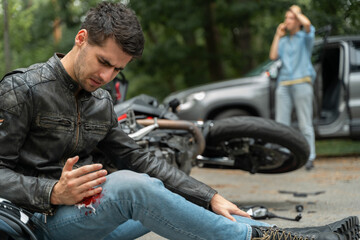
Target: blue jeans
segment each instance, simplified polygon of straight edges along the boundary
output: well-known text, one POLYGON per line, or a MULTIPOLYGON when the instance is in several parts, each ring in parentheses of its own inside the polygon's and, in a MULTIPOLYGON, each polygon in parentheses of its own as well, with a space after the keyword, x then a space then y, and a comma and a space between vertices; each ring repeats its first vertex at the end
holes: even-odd
POLYGON ((94 204, 93 208, 87 207, 78 208, 77 206, 60 206, 54 216, 47 217, 47 224, 43 223, 43 215, 37 213, 35 219, 42 227, 36 233, 39 239, 74 239, 79 240, 84 239, 88 240, 111 239, 134 239, 152 231, 168 239, 232 239, 251 240, 251 225, 262 226, 270 226, 268 224, 242 217, 236 216, 237 222, 233 222, 225 217, 216 214, 192 203, 165 188, 162 182, 145 174, 141 174, 126 170, 121 170, 107 176, 107 180, 103 185, 103 192, 94 204))
POLYGON ((308 143, 310 147, 310 151, 309 160, 312 161, 316 158, 315 147, 315 138, 313 126, 312 122, 313 112, 313 92, 312 85, 308 83, 301 83, 287 86, 283 86, 279 85, 276 90, 276 110, 275 108, 276 114, 275 120, 286 125, 291 126, 291 115, 293 107, 295 107, 296 112, 300 130, 304 136, 308 143))

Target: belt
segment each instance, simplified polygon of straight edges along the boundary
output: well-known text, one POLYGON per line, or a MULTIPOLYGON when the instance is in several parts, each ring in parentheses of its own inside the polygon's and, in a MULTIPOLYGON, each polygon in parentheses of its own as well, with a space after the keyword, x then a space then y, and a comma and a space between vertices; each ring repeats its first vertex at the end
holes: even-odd
POLYGON ((302 83, 311 83, 311 79, 308 75, 307 77, 305 77, 297 79, 292 80, 282 81, 280 83, 281 86, 285 86, 297 84, 302 83))

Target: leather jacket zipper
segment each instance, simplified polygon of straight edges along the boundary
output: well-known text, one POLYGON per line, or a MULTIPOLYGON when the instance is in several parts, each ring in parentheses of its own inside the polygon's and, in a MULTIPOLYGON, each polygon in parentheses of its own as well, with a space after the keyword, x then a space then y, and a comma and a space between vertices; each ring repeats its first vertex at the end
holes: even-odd
POLYGON ((43 213, 44 219, 43 217, 43 221, 46 225, 47 221, 47 216, 53 216, 55 212, 55 211, 53 208, 49 210, 48 211, 43 213))
POLYGON ((79 101, 75 96, 76 102, 77 115, 76 130, 76 137, 74 146, 69 155, 69 157, 75 157, 73 156, 72 156, 76 149, 79 142, 80 132, 81 119, 80 112, 79 101))

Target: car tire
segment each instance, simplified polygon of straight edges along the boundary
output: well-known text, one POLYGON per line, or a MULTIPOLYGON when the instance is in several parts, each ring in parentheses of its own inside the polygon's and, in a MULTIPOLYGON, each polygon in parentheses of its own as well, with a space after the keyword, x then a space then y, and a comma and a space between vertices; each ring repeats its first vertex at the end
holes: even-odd
POLYGON ((217 158, 222 157, 226 157, 234 159, 234 166, 230 168, 236 168, 255 173, 281 173, 295 170, 303 166, 307 162, 309 154, 309 146, 303 135, 298 131, 288 126, 276 122, 272 120, 258 117, 231 117, 233 118, 222 119, 214 122, 206 138, 206 149, 202 155, 209 158, 213 157, 217 158))

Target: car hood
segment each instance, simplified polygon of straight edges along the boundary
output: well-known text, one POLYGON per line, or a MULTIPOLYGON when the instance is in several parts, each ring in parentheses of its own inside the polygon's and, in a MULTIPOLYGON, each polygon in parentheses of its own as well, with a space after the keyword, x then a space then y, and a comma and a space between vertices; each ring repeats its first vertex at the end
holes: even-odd
POLYGON ((256 76, 240 78, 229 80, 222 81, 198 86, 184 90, 182 90, 172 93, 164 99, 164 103, 168 103, 170 101, 175 98, 181 100, 194 93, 203 91, 206 92, 213 90, 217 90, 223 88, 229 88, 235 86, 240 87, 238 86, 245 85, 256 84, 260 81, 265 81, 263 80, 269 79, 268 78, 265 72, 263 74, 256 76))

